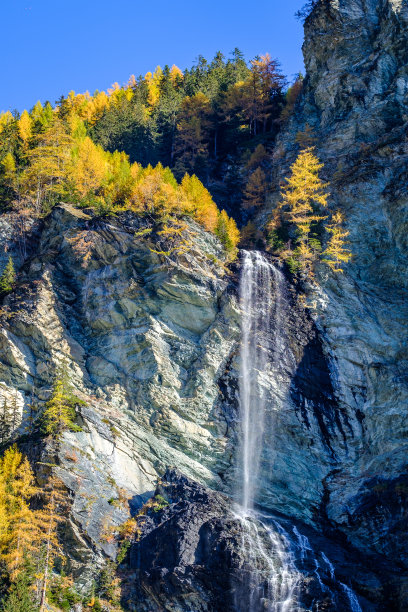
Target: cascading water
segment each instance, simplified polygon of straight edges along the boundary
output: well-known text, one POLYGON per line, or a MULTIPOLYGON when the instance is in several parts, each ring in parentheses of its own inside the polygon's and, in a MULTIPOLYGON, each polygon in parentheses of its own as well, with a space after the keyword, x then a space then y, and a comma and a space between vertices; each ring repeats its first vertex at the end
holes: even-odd
POLYGON ((270 332, 270 327, 273 316, 273 268, 261 253, 244 251, 243 256, 242 273, 240 291, 240 300, 242 316, 241 366, 240 387, 240 402, 242 429, 241 444, 241 470, 242 476, 240 501, 243 512, 246 513, 253 508, 256 491, 264 426, 265 394, 262 385, 262 381, 268 361, 268 344, 270 332))
POLYGON ((240 301, 242 316, 241 364, 240 387, 241 433, 238 498, 240 503, 238 514, 243 526, 242 548, 247 551, 249 563, 256 570, 249 578, 247 599, 240 594, 237 610, 284 612, 291 610, 298 577, 285 535, 274 527, 262 522, 254 509, 259 484, 261 455, 265 422, 266 395, 263 380, 267 375, 268 366, 273 360, 281 329, 280 320, 283 276, 260 252, 243 251, 243 255, 240 291, 240 301), (276 332, 272 334, 272 323, 276 332))
POLYGON ((236 590, 235 605, 237 612, 293 612, 308 609, 318 610, 319 604, 314 601, 311 608, 302 606, 299 596, 301 585, 307 576, 315 579, 322 599, 330 594, 335 602, 338 597, 330 591, 332 583, 336 582, 352 612, 361 612, 358 599, 350 587, 335 580, 334 567, 323 552, 315 553, 307 537, 301 534, 295 525, 283 528, 282 524, 269 515, 262 515, 255 510, 261 477, 261 464, 266 412, 268 404, 266 379, 278 364, 279 356, 286 346, 283 313, 285 302, 285 281, 282 273, 260 252, 243 251, 240 290, 240 302, 242 317, 241 363, 239 388, 240 396, 241 430, 239 453, 239 469, 237 495, 238 506, 236 514, 242 526, 241 548, 245 553, 247 570, 243 571, 242 587, 236 590))

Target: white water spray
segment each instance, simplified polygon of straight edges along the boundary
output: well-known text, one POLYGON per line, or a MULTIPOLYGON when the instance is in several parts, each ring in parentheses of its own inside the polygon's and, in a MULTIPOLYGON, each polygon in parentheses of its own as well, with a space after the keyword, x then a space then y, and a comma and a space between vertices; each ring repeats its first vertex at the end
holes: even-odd
MULTIPOLYGON (((242 476, 240 496, 240 503, 244 514, 250 512, 253 508, 259 484, 259 474, 264 428, 266 396, 263 380, 267 375, 267 366, 270 359, 268 352, 271 335, 272 321, 275 329, 279 328, 281 289, 280 274, 260 252, 250 252, 244 251, 243 256, 240 292, 240 302, 242 314, 242 327, 240 393, 240 403, 242 428, 241 445, 241 472, 242 476)), ((273 356, 275 346, 269 353, 273 356)))
POLYGON ((259 488, 261 461, 265 422, 266 395, 268 370, 276 357, 281 329, 281 310, 283 275, 259 252, 249 252, 243 251, 240 296, 242 323, 240 390, 241 430, 240 446, 239 517, 243 526, 242 550, 247 551, 248 563, 255 570, 249 580, 246 602, 237 602, 237 610, 245 609, 254 612, 261 609, 270 612, 288 612, 293 609, 294 596, 299 577, 290 550, 290 545, 281 528, 264 523, 254 509, 259 488))
MULTIPOLYGON (((292 612, 303 609, 299 605, 299 588, 303 578, 302 568, 315 577, 323 594, 331 590, 323 583, 321 574, 323 570, 307 537, 301 534, 295 525, 288 532, 276 521, 257 512, 255 508, 260 487, 262 452, 264 438, 267 383, 267 377, 278 363, 279 355, 286 349, 286 339, 283 321, 284 297, 284 276, 262 253, 243 251, 240 291, 240 302, 242 314, 242 325, 240 391, 241 431, 239 454, 239 471, 237 499, 239 504, 237 515, 243 527, 241 546, 246 555, 247 570, 242 589, 236 592, 236 611, 242 612, 292 612)), ((351 588, 338 581, 339 586, 347 596, 351 612, 362 612, 358 600, 351 588)), ((335 571, 334 566, 322 551, 321 557, 333 580, 335 571)))

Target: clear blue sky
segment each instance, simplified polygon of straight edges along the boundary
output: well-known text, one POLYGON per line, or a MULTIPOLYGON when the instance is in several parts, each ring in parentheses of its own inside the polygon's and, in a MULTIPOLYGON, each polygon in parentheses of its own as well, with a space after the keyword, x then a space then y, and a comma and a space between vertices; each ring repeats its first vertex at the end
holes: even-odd
POLYGON ((304 68, 301 52, 302 26, 294 17, 294 12, 304 4, 304 0, 259 0, 250 4, 247 0, 206 0, 202 3, 191 0, 53 0, 7 0, 2 8, 2 31, 0 39, 1 61, 0 110, 30 108, 38 99, 54 101, 72 89, 77 92, 107 89, 113 82, 125 83, 131 74, 144 74, 158 65, 175 64, 182 69, 191 66, 200 53, 210 60, 218 49, 227 55, 237 46, 244 52, 247 59, 266 52, 280 60, 284 71, 290 77, 304 68))

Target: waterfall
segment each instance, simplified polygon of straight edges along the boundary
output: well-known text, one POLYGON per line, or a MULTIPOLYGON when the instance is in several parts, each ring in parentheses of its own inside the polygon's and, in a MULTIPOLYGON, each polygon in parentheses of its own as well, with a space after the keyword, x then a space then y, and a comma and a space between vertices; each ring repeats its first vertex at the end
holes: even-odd
POLYGON ((262 610, 273 612, 288 612, 293 609, 294 597, 299 578, 290 549, 290 544, 282 528, 277 524, 270 524, 261 521, 254 508, 259 487, 261 458, 263 442, 267 399, 263 382, 269 367, 276 358, 281 332, 281 311, 283 276, 260 252, 243 251, 240 291, 240 302, 242 317, 242 328, 240 360, 241 365, 239 390, 240 394, 241 427, 238 490, 239 511, 238 515, 243 527, 242 548, 247 554, 249 566, 256 569, 247 576, 247 593, 240 592, 236 607, 247 612, 262 610))
POLYGON ((308 538, 299 532, 297 527, 290 524, 285 528, 271 515, 260 514, 256 509, 261 477, 261 465, 266 411, 268 404, 266 379, 279 365, 279 357, 288 348, 283 319, 283 310, 285 306, 284 276, 262 253, 243 251, 240 287, 240 302, 242 317, 242 328, 240 358, 239 400, 241 425, 239 445, 237 500, 236 516, 242 527, 241 551, 245 557, 240 586, 235 589, 235 607, 238 612, 293 612, 307 609, 301 603, 301 588, 312 580, 316 583, 316 592, 321 594, 311 603, 314 610, 319 609, 319 600, 325 600, 329 596, 346 611, 347 607, 353 612, 362 612, 358 600, 351 588, 335 579, 335 568, 323 551, 315 552, 308 538), (333 582, 338 585, 333 593, 333 582), (344 595, 347 601, 344 608, 344 595))
POLYGON ((240 406, 242 431, 240 453, 241 490, 239 495, 241 507, 244 514, 252 510, 256 496, 263 437, 266 398, 262 380, 266 375, 267 366, 270 359, 268 355, 272 322, 274 322, 275 336, 279 328, 281 290, 280 273, 261 253, 256 251, 250 252, 244 251, 243 255, 240 291, 240 302, 242 317, 241 364, 240 383, 240 406))

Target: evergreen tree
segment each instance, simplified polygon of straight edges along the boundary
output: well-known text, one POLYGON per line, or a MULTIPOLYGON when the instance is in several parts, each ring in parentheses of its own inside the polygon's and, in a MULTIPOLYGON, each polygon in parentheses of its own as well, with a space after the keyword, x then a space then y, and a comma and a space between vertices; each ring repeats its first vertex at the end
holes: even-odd
POLYGON ((10 588, 7 595, 2 603, 0 608, 1 612, 39 612, 39 606, 35 599, 34 591, 32 587, 33 579, 29 572, 25 568, 17 577, 15 582, 11 584, 10 588))
POLYGON ((12 429, 11 424, 11 417, 7 402, 4 398, 3 404, 0 409, 0 441, 3 445, 9 438, 12 429))
POLYGON ((19 424, 21 419, 20 416, 20 412, 17 401, 17 392, 15 392, 11 404, 11 412, 10 416, 11 424, 11 428, 13 432, 16 430, 19 424))
POLYGON ((15 282, 16 276, 13 261, 10 255, 7 263, 0 278, 0 291, 5 292, 10 292, 13 288, 15 282))
POLYGON ((78 431, 81 429, 74 423, 75 415, 75 406, 79 403, 83 403, 73 393, 66 371, 62 368, 59 372, 54 383, 52 395, 47 403, 41 418, 42 422, 42 431, 46 434, 51 436, 58 441, 66 429, 73 431, 78 431))

